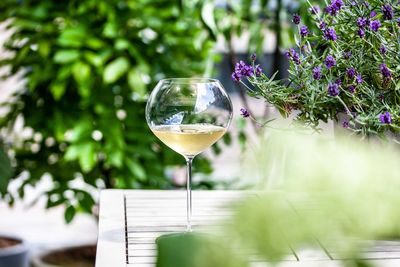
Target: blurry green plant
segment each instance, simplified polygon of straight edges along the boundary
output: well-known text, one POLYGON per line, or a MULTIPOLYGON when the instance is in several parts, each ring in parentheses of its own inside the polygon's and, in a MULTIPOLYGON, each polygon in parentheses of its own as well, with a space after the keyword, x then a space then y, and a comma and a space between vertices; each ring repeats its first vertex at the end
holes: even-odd
MULTIPOLYGON (((8 21, 10 29, 14 31, 6 46, 14 55, 0 61, 1 66, 10 66, 10 71, 5 78, 22 71, 27 81, 26 89, 16 92, 16 101, 5 103, 9 110, 8 114, 0 120, 1 131, 10 133, 17 119, 24 118, 25 127, 33 130, 32 136, 19 142, 9 144, 14 160, 16 178, 24 171, 28 173, 19 189, 19 197, 24 197, 24 186, 36 184, 44 174, 49 174, 54 182, 54 187, 43 194, 48 197, 47 208, 63 204, 67 206, 65 217, 70 222, 77 211, 90 212, 95 201, 87 191, 73 186, 72 181, 81 177, 89 186, 112 188, 166 188, 174 186, 166 176, 165 170, 167 166, 183 164, 182 158, 162 145, 150 132, 144 120, 144 110, 146 98, 156 81, 164 77, 187 76, 199 75, 204 71, 212 44, 202 22, 200 8, 184 6, 180 1, 131 0, 127 1, 107 0, 64 1, 4 0, 0 3, 0 22, 8 21)), ((211 173, 211 168, 208 160, 198 157, 194 166, 204 173, 211 173)), ((0 197, 12 205, 15 197, 1 190, 0 197)), ((8 180, 1 179, 1 189, 6 188, 8 180)))
MULTIPOLYGON (((400 156, 398 149, 386 144, 368 143, 342 135, 334 139, 305 132, 300 133, 276 131, 271 130, 254 148, 249 150, 245 160, 244 179, 260 178, 257 188, 258 197, 247 197, 233 209, 234 215, 216 236, 209 235, 208 239, 185 236, 161 239, 158 245, 159 257, 157 262, 159 267, 169 267, 175 258, 175 267, 188 266, 207 266, 222 267, 245 266, 238 258, 248 262, 252 255, 269 262, 273 266, 294 252, 306 249, 326 250, 337 259, 346 259, 335 262, 337 266, 373 266, 373 261, 364 260, 365 254, 376 241, 398 237, 400 232, 398 204, 400 200, 398 192, 400 188, 400 167, 397 163, 400 156), (214 253, 208 252, 208 247, 218 247, 214 253), (231 257, 237 260, 228 262, 231 257), (181 255, 192 255, 187 258, 181 255)), ((321 266, 325 266, 327 262, 321 261, 321 266)))

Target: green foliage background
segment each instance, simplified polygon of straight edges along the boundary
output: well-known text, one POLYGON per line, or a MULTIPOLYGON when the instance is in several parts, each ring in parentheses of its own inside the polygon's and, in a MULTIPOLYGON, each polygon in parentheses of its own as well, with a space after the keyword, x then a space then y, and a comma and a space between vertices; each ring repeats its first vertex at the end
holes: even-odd
MULTIPOLYGON (((50 174, 54 181, 54 188, 44 193, 48 196, 48 208, 66 203, 66 220, 71 221, 77 211, 90 212, 94 201, 86 191, 71 187, 70 182, 77 177, 83 177, 85 182, 97 188, 100 178, 107 188, 168 188, 173 184, 165 175, 166 166, 182 164, 184 159, 159 143, 149 130, 144 120, 145 98, 158 80, 167 77, 198 75, 202 73, 212 44, 202 22, 200 9, 196 7, 185 7, 178 1, 161 1, 139 0, 122 1, 112 0, 59 1, 47 0, 27 0, 21 1, 5 0, 0 2, 0 22, 10 19, 10 27, 16 30, 7 44, 7 49, 14 52, 16 56, 1 60, 1 65, 11 65, 9 76, 23 70, 28 81, 26 90, 17 93, 18 101, 5 104, 11 109, 6 117, 1 118, 0 128, 10 129, 19 115, 24 117, 26 126, 34 130, 33 137, 11 145, 15 153, 14 163, 17 175, 26 169, 29 174, 18 194, 23 198, 25 185, 33 185, 45 174, 50 174), (72 190, 73 196, 68 198, 64 193, 68 189, 72 190)), ((203 158, 198 158, 195 165, 204 173, 209 173, 211 169, 208 161, 203 158)), ((12 203, 13 197, 2 191, 2 198, 12 203)))
MULTIPOLYGON (((44 193, 48 198, 47 208, 66 204, 66 220, 71 221, 77 211, 90 212, 95 200, 86 191, 72 186, 71 182, 77 177, 82 177, 84 181, 95 188, 104 186, 108 188, 169 188, 174 186, 165 171, 168 167, 183 164, 181 157, 165 147, 150 132, 144 120, 145 100, 157 81, 164 77, 200 76, 205 73, 209 76, 216 58, 211 49, 218 35, 229 44, 228 53, 232 67, 236 57, 231 45, 235 35, 250 31, 249 50, 261 53, 264 40, 264 29, 268 27, 279 34, 276 51, 277 59, 280 53, 279 47, 290 44, 293 29, 285 26, 292 16, 286 13, 287 7, 279 0, 277 7, 271 9, 270 1, 241 0, 234 3, 227 1, 226 7, 218 6, 214 0, 181 1, 137 0, 120 1, 116 0, 57 0, 2 0, 0 4, 0 22, 7 22, 14 33, 5 48, 14 53, 12 57, 0 60, 0 66, 12 66, 5 78, 22 71, 27 81, 26 89, 17 93, 15 102, 4 103, 10 110, 7 116, 0 118, 0 127, 3 133, 9 133, 18 118, 24 117, 26 127, 33 129, 33 137, 9 144, 5 147, 13 157, 12 162, 15 168, 15 177, 27 170, 28 175, 19 189, 19 197, 24 197, 24 187, 36 184, 44 174, 50 174, 54 182, 54 188, 44 193)), ((211 166, 206 159, 197 156, 194 167, 200 172, 207 174, 211 172, 211 166)), ((1 198, 12 204, 15 198, 6 191, 8 179, 3 179, 0 194, 1 198)), ((301 14, 307 15, 306 1, 299 1, 298 7, 301 14)), ((195 186, 214 187, 212 182, 203 182, 195 186)), ((231 143, 231 137, 227 134, 224 139, 226 144, 231 143)), ((241 131, 238 139, 245 140, 245 134, 241 131)), ((279 68, 279 61, 275 60, 274 69, 279 68)), ((221 149, 214 145, 214 152, 219 153, 221 149)), ((243 99, 245 93, 239 90, 243 99)))

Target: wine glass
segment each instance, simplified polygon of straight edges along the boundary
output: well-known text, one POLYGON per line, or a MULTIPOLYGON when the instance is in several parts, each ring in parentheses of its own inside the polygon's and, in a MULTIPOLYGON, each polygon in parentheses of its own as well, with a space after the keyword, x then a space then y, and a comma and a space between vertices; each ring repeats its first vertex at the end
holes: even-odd
POLYGON ((192 162, 194 157, 212 145, 224 135, 228 128, 232 118, 232 104, 228 95, 220 82, 216 79, 202 78, 172 78, 159 81, 149 98, 146 107, 146 120, 151 130, 162 142, 185 158, 187 165, 187 231, 191 232, 192 200, 191 192, 192 166, 192 162))

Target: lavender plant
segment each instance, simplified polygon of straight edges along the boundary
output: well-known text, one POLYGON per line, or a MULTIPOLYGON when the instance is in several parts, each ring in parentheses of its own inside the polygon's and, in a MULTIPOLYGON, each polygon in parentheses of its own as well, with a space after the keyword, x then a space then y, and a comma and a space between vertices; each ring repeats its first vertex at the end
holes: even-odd
POLYGON ((267 77, 256 64, 254 56, 249 65, 243 62, 237 64, 232 75, 232 79, 245 85, 250 95, 259 98, 263 98, 268 102, 276 106, 283 116, 287 116, 294 110, 298 110, 297 120, 317 129, 320 121, 339 120, 339 114, 345 113, 347 118, 341 125, 365 136, 377 135, 383 137, 390 133, 396 133, 400 131, 400 1, 388 0, 333 0, 323 9, 310 3, 310 12, 318 29, 311 32, 310 25, 304 25, 301 19, 296 13, 293 17, 293 23, 298 25, 299 33, 296 37, 296 48, 288 50, 286 54, 290 62, 290 77, 286 80, 277 81, 272 77, 267 77))

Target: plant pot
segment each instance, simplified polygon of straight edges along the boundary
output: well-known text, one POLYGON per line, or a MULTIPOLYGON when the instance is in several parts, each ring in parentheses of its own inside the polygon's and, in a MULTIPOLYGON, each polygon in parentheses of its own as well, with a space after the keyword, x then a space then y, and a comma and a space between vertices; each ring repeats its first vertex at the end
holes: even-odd
POLYGON ((80 246, 68 247, 65 248, 49 251, 39 255, 33 259, 33 266, 36 267, 93 267, 95 264, 96 249, 96 245, 84 245, 80 246))
POLYGON ((29 251, 28 247, 24 241, 18 238, 4 235, 0 235, 0 267, 29 267, 29 257, 28 253, 29 251))

